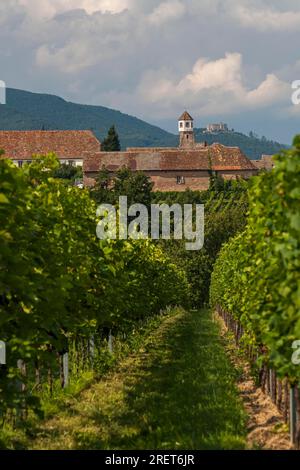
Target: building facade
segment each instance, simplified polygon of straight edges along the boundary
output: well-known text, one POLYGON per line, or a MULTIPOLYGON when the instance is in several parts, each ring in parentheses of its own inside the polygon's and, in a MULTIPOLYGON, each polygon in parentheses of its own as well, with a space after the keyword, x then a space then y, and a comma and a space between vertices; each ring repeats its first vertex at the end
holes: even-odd
POLYGON ((262 155, 261 159, 259 160, 254 160, 252 161, 255 166, 256 166, 258 170, 263 170, 270 171, 274 168, 275 164, 274 157, 273 155, 262 155))
POLYGON ((211 174, 218 174, 225 179, 249 178, 259 171, 238 147, 227 147, 220 144, 215 144, 208 146, 205 142, 197 143, 195 139, 193 118, 185 111, 178 120, 179 142, 179 148, 130 148, 122 152, 86 152, 84 158, 84 181, 86 186, 93 186, 99 171, 104 168, 108 169, 112 175, 122 167, 127 167, 134 171, 142 171, 152 180, 156 191, 183 191, 187 189, 196 190, 207 190, 209 187, 211 174))

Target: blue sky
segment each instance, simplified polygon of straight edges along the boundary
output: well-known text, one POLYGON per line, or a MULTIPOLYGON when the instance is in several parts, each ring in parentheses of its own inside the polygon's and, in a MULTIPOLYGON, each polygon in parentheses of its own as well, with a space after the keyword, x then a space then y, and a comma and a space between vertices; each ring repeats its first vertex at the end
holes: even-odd
POLYGON ((6 0, 0 2, 0 77, 10 87, 57 94, 71 101, 108 106, 136 116, 175 132, 177 116, 186 108, 190 111, 199 127, 211 122, 223 121, 238 130, 246 132, 253 130, 259 134, 287 143, 300 131, 300 105, 296 106, 291 103, 291 82, 300 79, 300 0, 221 0, 6 0))

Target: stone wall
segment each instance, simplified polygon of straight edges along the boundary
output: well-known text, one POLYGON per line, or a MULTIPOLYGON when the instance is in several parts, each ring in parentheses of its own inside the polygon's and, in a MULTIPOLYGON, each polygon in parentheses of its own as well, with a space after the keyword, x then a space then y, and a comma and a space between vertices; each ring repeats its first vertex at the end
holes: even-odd
POLYGON ((147 173, 154 183, 154 191, 161 191, 165 192, 172 191, 182 192, 188 189, 201 191, 209 189, 210 179, 210 174, 206 171, 167 171, 163 172, 147 173), (180 184, 177 183, 177 178, 184 178, 184 183, 180 184))

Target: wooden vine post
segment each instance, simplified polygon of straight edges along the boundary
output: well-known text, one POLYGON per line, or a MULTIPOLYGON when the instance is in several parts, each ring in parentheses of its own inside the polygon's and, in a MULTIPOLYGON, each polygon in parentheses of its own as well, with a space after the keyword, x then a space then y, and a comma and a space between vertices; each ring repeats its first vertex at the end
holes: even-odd
POLYGON ((112 353, 113 355, 113 339, 112 332, 110 329, 108 339, 108 349, 111 355, 112 353))
POLYGON ((290 390, 290 439, 292 444, 295 444, 296 434, 296 406, 295 387, 291 387, 290 390))
POLYGON ((299 450, 300 448, 300 396, 299 383, 295 388, 295 394, 294 392, 295 398, 295 408, 296 408, 295 412, 296 416, 295 431, 295 444, 297 449, 299 450))
POLYGON ((63 386, 64 388, 68 387, 69 383, 69 354, 67 353, 66 352, 63 356, 63 373, 64 379, 63 386))

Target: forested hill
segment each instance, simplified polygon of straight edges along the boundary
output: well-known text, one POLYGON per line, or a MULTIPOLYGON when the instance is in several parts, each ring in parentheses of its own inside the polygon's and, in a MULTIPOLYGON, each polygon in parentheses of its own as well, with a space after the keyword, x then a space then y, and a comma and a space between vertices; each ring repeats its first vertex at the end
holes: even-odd
MULTIPOLYGON (((130 146, 136 147, 141 146, 149 147, 154 146, 178 146, 178 136, 129 115, 105 107, 71 103, 55 95, 42 94, 13 89, 7 89, 7 105, 0 105, 0 130, 34 130, 39 129, 52 130, 56 129, 69 130, 91 129, 99 139, 103 140, 111 126, 115 125, 118 131, 123 149, 130 146)), ((256 159, 260 158, 262 154, 273 154, 278 152, 284 145, 264 139, 260 139, 253 135, 249 136, 235 132, 212 134, 204 134, 202 129, 196 129, 197 142, 205 140, 209 143, 218 142, 230 146, 239 146, 249 158, 256 159)))
POLYGON ((121 140, 122 148, 129 146, 171 146, 177 144, 177 136, 129 115, 101 106, 84 105, 68 102, 59 97, 52 95, 33 93, 25 91, 13 89, 7 89, 7 105, 0 105, 0 130, 34 130, 39 129, 52 130, 56 129, 63 130, 72 130, 91 129, 100 140, 103 140, 111 126, 115 125, 117 129, 121 140))

